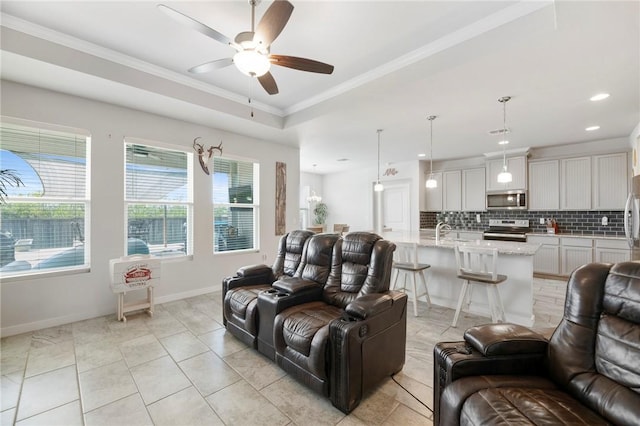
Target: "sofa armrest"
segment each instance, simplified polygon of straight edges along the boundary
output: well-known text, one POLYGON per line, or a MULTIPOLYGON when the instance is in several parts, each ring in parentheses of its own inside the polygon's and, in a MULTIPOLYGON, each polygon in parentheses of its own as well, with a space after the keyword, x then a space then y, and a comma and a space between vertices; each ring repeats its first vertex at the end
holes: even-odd
POLYGON ((529 354, 543 354, 547 351, 548 342, 546 338, 528 328, 514 324, 502 323, 504 324, 489 324, 472 327, 466 330, 464 334, 465 341, 475 349, 485 356, 529 354))
POLYGON ((546 352, 519 353, 515 354, 486 356, 465 341, 456 342, 441 342, 436 344, 434 348, 434 381, 433 388, 434 406, 434 425, 440 425, 439 413, 441 396, 444 389, 453 382, 464 377, 486 375, 526 375, 531 376, 544 375, 546 352))
POLYGON ((238 269, 235 276, 241 277, 245 277, 245 278, 257 276, 265 276, 263 275, 269 276, 273 273, 272 268, 264 264, 257 264, 253 265, 244 266, 238 269))
POLYGON ((309 290, 322 288, 322 285, 319 283, 311 280, 307 280, 297 277, 291 277, 289 278, 285 278, 274 282, 272 286, 276 289, 289 294, 295 294, 307 291, 309 290))
POLYGON ((357 298, 357 299, 347 305, 345 309, 346 314, 351 317, 362 320, 378 314, 391 308, 393 304, 393 300, 389 295, 383 294, 369 294, 357 298))

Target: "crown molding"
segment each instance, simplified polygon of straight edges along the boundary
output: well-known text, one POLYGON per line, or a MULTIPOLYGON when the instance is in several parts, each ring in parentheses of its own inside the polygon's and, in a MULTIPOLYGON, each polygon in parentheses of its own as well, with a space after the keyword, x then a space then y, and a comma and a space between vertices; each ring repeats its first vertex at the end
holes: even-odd
MULTIPOLYGON (((237 94, 166 69, 95 44, 30 22, 5 13, 0 13, 0 22, 2 26, 73 49, 143 72, 180 84, 235 102, 242 104, 246 103, 246 96, 237 94)), ((252 99, 252 107, 279 117, 284 117, 284 111, 252 99)))

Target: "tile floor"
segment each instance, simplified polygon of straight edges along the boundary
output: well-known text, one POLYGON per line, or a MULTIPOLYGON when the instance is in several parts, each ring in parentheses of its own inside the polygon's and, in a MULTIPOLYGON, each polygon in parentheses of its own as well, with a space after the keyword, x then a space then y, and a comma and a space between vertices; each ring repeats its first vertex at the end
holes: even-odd
MULTIPOLYGON (((421 303, 419 317, 408 314, 406 362, 402 372, 385 381, 348 416, 333 407, 327 399, 319 396, 293 380, 274 364, 227 333, 221 324, 220 292, 159 305, 152 318, 144 314, 129 316, 127 323, 116 322, 115 314, 1 339, 1 425, 34 425, 229 425, 430 425, 432 417, 432 350, 435 342, 459 340, 467 326, 488 322, 486 318, 462 314, 457 328, 450 327, 454 310, 435 306, 430 309, 421 303)), ((534 284, 536 328, 542 330, 555 326, 561 318, 566 284, 562 281, 536 279, 534 284)))

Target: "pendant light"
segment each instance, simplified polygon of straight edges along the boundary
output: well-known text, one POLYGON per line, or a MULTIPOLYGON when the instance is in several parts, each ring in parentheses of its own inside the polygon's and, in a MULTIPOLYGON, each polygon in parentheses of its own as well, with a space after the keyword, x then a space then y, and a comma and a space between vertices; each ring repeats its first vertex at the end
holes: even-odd
POLYGON ((381 184, 380 179, 380 135, 383 130, 384 129, 379 129, 377 131, 378 137, 378 141, 377 162, 377 181, 375 185, 374 186, 374 191, 376 192, 380 192, 384 190, 384 186, 381 184))
POLYGON ((506 139, 507 128, 506 125, 506 104, 511 98, 510 96, 506 96, 498 99, 503 105, 503 130, 502 135, 505 139, 500 142, 503 147, 503 166, 502 171, 498 175, 496 180, 500 183, 508 183, 512 181, 512 174, 507 170, 506 157, 506 145, 509 143, 506 139))
POLYGON ((430 173, 425 185, 427 189, 437 188, 437 181, 434 177, 433 172, 433 122, 436 118, 436 116, 428 116, 427 118, 430 122, 430 173))
MULTIPOLYGON (((316 204, 321 202, 322 201, 322 197, 316 194, 317 193, 313 190, 312 186, 310 190, 312 194, 307 197, 307 202, 311 204, 316 204)), ((313 164, 313 173, 316 174, 316 168, 317 164, 313 164)))

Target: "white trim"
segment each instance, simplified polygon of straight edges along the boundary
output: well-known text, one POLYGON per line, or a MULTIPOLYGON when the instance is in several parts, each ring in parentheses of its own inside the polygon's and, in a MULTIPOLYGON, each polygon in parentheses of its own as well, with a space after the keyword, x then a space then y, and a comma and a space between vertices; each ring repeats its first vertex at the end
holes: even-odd
MULTIPOLYGON (((242 104, 246 104, 246 95, 240 95, 218 87, 186 76, 112 50, 27 21, 5 13, 0 13, 0 21, 2 26, 57 44, 73 49, 143 72, 199 90, 242 104)), ((282 110, 252 99, 251 105, 255 108, 280 117, 285 116, 282 110)))

